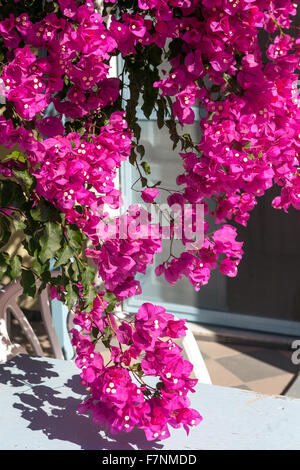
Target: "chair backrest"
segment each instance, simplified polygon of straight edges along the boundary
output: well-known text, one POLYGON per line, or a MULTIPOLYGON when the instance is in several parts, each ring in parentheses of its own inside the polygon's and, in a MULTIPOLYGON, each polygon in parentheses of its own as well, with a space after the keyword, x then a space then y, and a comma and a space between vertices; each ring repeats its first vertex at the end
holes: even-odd
MULTIPOLYGON (((27 354, 26 350, 22 345, 12 343, 8 333, 8 323, 11 314, 15 317, 19 324, 28 341, 31 345, 35 354, 42 357, 44 353, 39 340, 28 320, 19 306, 17 302, 18 297, 24 292, 19 280, 2 288, 0 292, 0 363, 3 363, 12 357, 18 354, 27 354)), ((54 357, 58 359, 64 359, 62 351, 55 329, 53 325, 49 301, 47 289, 45 289, 39 296, 42 319, 53 351, 54 357)))

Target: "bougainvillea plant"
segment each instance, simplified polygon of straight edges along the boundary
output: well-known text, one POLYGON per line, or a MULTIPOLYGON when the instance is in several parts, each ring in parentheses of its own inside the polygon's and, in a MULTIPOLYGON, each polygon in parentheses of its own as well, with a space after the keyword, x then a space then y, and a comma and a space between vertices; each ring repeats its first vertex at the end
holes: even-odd
POLYGON ((141 201, 152 207, 161 190, 161 182, 149 184, 150 168, 144 146, 140 143, 141 131, 136 110, 140 106, 146 118, 155 113, 158 130, 167 127, 175 157, 182 160, 182 174, 177 176, 178 191, 168 191, 167 204, 193 207, 202 203, 218 228, 213 230, 205 220, 203 244, 187 247, 188 240, 183 237, 181 255, 171 254, 154 270, 172 285, 185 276, 197 290, 209 282, 211 270, 218 269, 227 276, 235 277, 243 252, 232 221, 246 226, 251 211, 268 188, 277 185, 282 191, 273 201, 273 207, 287 212, 290 206, 300 210, 299 110, 300 104, 298 91, 299 43, 296 4, 286 0, 120 0, 109 2, 70 0, 0 0, 0 86, 1 90, 0 142, 6 150, 0 156, 0 224, 1 234, 0 275, 12 280, 20 278, 25 294, 32 296, 48 286, 52 295, 74 309, 76 327, 72 331, 72 342, 76 350, 76 364, 81 370, 81 381, 90 396, 80 407, 82 414, 91 410, 95 422, 108 427, 112 432, 131 431, 135 426, 145 431, 148 440, 169 437, 169 426, 189 428, 200 423, 201 415, 190 407, 189 392, 193 392, 197 381, 191 378, 192 366, 182 355, 182 350, 174 340, 185 335, 184 320, 177 320, 162 307, 144 303, 132 321, 120 320, 114 313, 123 300, 142 292, 136 274, 145 272, 157 252, 162 250, 160 225, 151 223, 151 213, 140 219, 142 208, 130 207, 124 214, 115 216, 115 237, 110 236, 111 210, 123 205, 116 179, 121 162, 135 167, 140 177, 133 190, 141 191, 141 201), (19 254, 9 255, 7 248, 13 230, 23 231, 23 248, 33 261, 29 266, 19 254), (201 140, 196 142, 181 127, 195 123, 195 107, 206 109, 206 115, 200 119, 201 140), (110 352, 110 361, 106 364, 96 347, 102 342, 110 352), (111 61, 120 58, 121 70, 117 77, 110 76, 111 61), (97 269, 105 287, 99 291, 94 281, 97 269), (60 270, 57 276, 51 277, 52 260, 60 270), (215 210, 209 212, 207 201, 213 201, 215 210), (136 231, 125 231, 134 222, 136 231), (147 382, 150 376, 156 378, 156 384, 147 382))

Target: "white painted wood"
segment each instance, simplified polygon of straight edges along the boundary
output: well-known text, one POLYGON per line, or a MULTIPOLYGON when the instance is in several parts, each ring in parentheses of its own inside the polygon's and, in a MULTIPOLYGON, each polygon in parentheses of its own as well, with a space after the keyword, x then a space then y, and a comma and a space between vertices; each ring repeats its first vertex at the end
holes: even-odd
POLYGON ((187 326, 186 335, 183 340, 182 345, 183 343, 183 348, 187 356, 189 361, 193 364, 193 371, 196 377, 200 383, 207 384, 212 384, 211 379, 209 373, 202 355, 198 345, 192 332, 188 325, 187 326))

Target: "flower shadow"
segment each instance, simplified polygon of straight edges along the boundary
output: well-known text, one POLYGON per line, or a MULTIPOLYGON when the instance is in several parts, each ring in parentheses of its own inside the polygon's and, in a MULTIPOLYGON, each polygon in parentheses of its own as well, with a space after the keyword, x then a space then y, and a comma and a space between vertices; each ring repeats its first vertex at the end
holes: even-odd
POLYGON ((72 443, 84 450, 135 450, 158 449, 164 447, 159 442, 147 442, 143 431, 136 429, 129 433, 122 433, 115 435, 106 432, 93 422, 91 416, 77 414, 78 406, 86 396, 86 392, 80 383, 80 375, 73 375, 63 384, 56 379, 58 385, 48 386, 49 379, 59 378, 59 374, 53 370, 53 363, 43 358, 43 360, 29 356, 23 355, 11 359, 8 363, 0 365, 0 382, 21 389, 13 394, 16 400, 14 400, 13 407, 20 410, 22 418, 29 422, 28 428, 34 431, 42 431, 49 440, 58 440, 66 443, 66 448, 72 448, 67 443, 72 443))

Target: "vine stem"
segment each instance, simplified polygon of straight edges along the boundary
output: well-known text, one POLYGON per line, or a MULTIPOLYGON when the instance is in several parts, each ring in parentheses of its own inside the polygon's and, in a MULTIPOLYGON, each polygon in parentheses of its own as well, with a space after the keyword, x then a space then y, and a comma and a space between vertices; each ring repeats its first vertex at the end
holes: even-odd
POLYGON ((99 294, 97 294, 98 299, 99 299, 101 304, 103 308, 109 323, 111 328, 115 334, 115 335, 117 334, 111 322, 109 314, 106 310, 106 309, 99 294))

